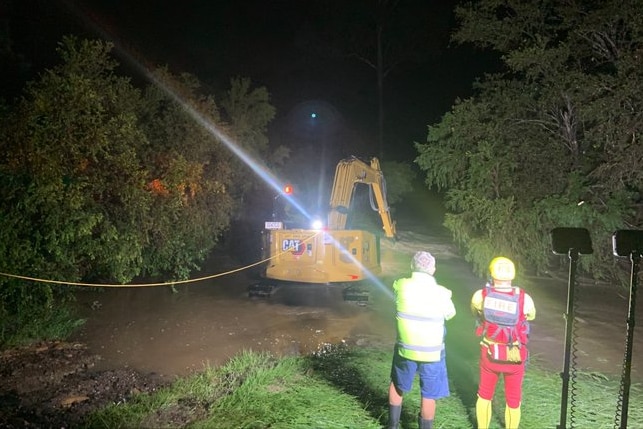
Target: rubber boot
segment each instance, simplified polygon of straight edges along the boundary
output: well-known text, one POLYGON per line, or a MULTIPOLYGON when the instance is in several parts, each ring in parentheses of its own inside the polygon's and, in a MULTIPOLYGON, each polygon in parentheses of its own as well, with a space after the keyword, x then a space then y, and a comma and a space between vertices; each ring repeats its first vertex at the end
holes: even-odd
POLYGON ((521 416, 521 407, 515 408, 511 408, 508 406, 506 406, 505 411, 505 425, 506 429, 518 429, 519 427, 521 416))
POLYGON ((400 419, 402 406, 400 405, 394 406, 396 405, 390 405, 389 403, 389 418, 388 429, 398 429, 399 421, 400 419))
POLYGON ((433 429, 433 420, 427 420, 422 418, 421 414, 419 414, 418 417, 418 425, 419 429, 433 429))
POLYGON ((477 429, 488 429, 489 427, 492 414, 492 404, 491 400, 481 399, 483 398, 478 397, 476 404, 476 409, 477 429))

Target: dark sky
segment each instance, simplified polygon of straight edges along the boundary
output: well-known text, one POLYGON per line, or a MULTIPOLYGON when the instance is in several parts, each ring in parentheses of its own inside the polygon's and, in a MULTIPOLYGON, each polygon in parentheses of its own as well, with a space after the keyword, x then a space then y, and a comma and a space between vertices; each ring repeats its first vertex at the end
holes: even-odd
MULTIPOLYGON (((225 89, 232 76, 248 76, 258 85, 266 86, 278 113, 272 128, 274 137, 288 139, 283 130, 293 126, 313 108, 333 115, 335 124, 361 140, 376 142, 377 129, 376 76, 374 70, 356 59, 341 54, 350 53, 350 39, 366 43, 374 33, 368 23, 374 0, 231 0, 8 0, 8 11, 0 10, 8 19, 8 28, 14 51, 23 54, 35 72, 55 60, 54 48, 63 34, 75 33, 91 37, 109 37, 127 49, 134 49, 152 64, 167 65, 175 72, 191 72, 214 91, 225 89)), ((449 35, 453 28, 452 10, 456 0, 401 0, 393 20, 398 25, 388 33, 390 40, 406 42, 397 46, 398 52, 408 47, 414 58, 395 67, 385 80, 386 141, 396 149, 390 151, 392 157, 410 159, 414 156, 412 141, 424 141, 427 125, 436 122, 450 107, 457 97, 468 97, 473 80, 488 69, 486 59, 468 48, 449 46, 449 35), (415 47, 408 44, 416 33, 421 40, 415 47)))

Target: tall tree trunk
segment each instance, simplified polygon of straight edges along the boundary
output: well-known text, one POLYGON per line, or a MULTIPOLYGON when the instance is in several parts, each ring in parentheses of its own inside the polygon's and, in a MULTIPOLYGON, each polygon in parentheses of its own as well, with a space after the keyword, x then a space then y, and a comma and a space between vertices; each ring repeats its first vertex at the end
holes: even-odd
POLYGON ((378 102, 378 147, 380 160, 382 159, 384 154, 384 108, 383 91, 384 69, 382 47, 382 35, 383 27, 381 23, 378 23, 377 30, 377 80, 378 102))

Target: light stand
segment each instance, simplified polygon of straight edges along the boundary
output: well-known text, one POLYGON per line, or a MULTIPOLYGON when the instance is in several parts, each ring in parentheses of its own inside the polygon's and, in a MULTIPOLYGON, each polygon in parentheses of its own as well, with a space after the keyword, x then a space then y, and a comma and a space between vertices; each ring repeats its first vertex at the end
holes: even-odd
POLYGON ((629 398, 629 394, 631 383, 631 369, 632 351, 635 320, 636 297, 638 280, 639 267, 639 263, 643 254, 643 231, 627 230, 618 230, 613 235, 613 252, 616 257, 629 257, 631 261, 631 268, 630 289, 629 306, 627 324, 627 337, 624 367, 622 382, 622 407, 620 410, 621 429, 627 428, 629 398))
POLYGON ((561 255, 568 254, 570 261, 568 285, 567 310, 565 315, 566 327, 564 357, 564 363, 563 370, 561 374, 562 380, 561 411, 558 429, 564 429, 566 426, 570 376, 570 353, 573 333, 574 313, 574 295, 576 280, 576 273, 578 258, 580 254, 589 254, 593 253, 591 239, 588 230, 584 228, 554 228, 552 231, 552 241, 553 253, 561 255))

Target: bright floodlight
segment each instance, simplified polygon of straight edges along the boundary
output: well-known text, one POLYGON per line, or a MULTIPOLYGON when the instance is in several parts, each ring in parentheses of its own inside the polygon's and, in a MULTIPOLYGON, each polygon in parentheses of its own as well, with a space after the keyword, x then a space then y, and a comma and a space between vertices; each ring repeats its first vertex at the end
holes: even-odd
POLYGON ((312 224, 311 226, 313 230, 321 230, 323 227, 323 223, 321 220, 317 219, 316 219, 312 222, 312 224))

